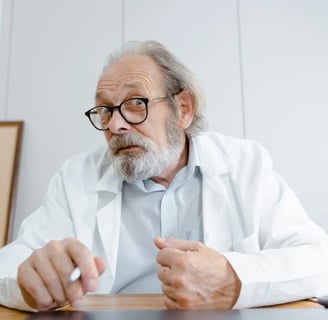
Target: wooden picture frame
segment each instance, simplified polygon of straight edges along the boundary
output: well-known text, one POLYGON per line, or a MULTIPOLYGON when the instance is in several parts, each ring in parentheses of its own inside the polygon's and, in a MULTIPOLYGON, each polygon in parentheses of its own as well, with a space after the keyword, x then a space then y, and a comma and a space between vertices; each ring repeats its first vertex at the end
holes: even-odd
POLYGON ((24 122, 22 121, 0 121, 0 247, 1 247, 8 243, 11 239, 14 215, 14 211, 16 196, 17 180, 18 176, 19 162, 22 142, 22 138, 24 122))

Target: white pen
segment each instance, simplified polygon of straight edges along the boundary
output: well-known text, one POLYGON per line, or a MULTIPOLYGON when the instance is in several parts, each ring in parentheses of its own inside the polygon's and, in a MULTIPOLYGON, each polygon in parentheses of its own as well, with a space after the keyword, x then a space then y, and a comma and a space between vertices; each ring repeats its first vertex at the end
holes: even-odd
POLYGON ((69 281, 72 282, 73 282, 79 279, 81 275, 81 272, 79 267, 75 267, 73 271, 71 273, 69 277, 69 281))

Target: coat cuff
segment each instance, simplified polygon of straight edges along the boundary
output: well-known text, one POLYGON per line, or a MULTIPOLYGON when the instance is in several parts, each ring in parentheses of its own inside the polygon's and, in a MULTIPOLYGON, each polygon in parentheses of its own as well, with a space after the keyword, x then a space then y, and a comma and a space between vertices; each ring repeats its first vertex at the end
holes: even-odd
POLYGON ((256 263, 256 257, 236 252, 229 252, 225 253, 222 253, 229 262, 239 278, 241 282, 241 288, 239 296, 233 308, 234 309, 240 309, 254 307, 263 305, 264 301, 269 288, 268 276, 265 271, 265 270, 261 268, 259 263, 256 263))
POLYGON ((11 308, 19 310, 32 312, 36 312, 37 310, 28 305, 25 301, 23 297, 20 289, 17 283, 16 274, 13 276, 0 280, 0 287, 4 290, 1 290, 0 297, 0 304, 5 306, 11 308))

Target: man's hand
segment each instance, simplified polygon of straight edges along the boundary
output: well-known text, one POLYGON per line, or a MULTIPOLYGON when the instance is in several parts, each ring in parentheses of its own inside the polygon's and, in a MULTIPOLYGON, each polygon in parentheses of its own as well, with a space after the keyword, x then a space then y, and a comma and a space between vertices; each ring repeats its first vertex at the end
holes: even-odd
POLYGON ((97 288, 99 276, 105 271, 105 262, 99 258, 94 258, 88 248, 79 241, 72 238, 59 241, 51 241, 44 247, 33 252, 30 257, 21 264, 18 270, 18 283, 25 301, 32 307, 38 310, 47 310, 70 303, 74 305, 78 305, 84 294, 97 288), (70 282, 69 277, 70 274, 77 265, 81 271, 81 277, 74 282, 70 282))
POLYGON ((158 272, 158 276, 162 283, 162 289, 165 296, 164 301, 167 308, 172 309, 231 309, 239 297, 241 282, 233 269, 227 260, 221 254, 199 242, 195 242, 186 240, 155 238, 154 243, 160 250, 157 256, 157 261, 160 265, 158 272))

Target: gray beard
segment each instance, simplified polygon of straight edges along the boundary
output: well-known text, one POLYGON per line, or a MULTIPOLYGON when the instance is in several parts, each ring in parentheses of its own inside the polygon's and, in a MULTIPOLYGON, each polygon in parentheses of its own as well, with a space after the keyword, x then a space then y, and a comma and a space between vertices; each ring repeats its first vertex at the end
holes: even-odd
POLYGON ((181 156, 183 149, 182 140, 184 133, 177 128, 176 123, 173 124, 169 119, 167 131, 168 139, 168 147, 165 149, 161 149, 150 139, 146 137, 142 137, 137 134, 129 132, 121 135, 113 136, 109 142, 110 152, 110 157, 115 168, 125 181, 130 182, 137 180, 144 180, 159 175, 168 167, 173 164, 178 162, 181 156), (129 152, 122 154, 117 153, 118 149, 130 145, 137 145, 142 147, 145 149, 140 152, 129 152))

